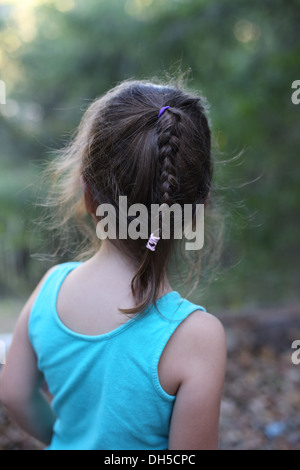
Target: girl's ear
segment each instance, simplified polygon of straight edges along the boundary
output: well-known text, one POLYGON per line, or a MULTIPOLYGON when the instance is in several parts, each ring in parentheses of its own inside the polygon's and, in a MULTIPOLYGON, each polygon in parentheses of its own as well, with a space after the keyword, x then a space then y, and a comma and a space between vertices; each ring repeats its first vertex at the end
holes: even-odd
POLYGON ((81 175, 80 178, 80 184, 84 195, 85 203, 87 211, 90 215, 95 215, 95 213, 93 205, 93 199, 91 193, 90 188, 83 175, 81 175))

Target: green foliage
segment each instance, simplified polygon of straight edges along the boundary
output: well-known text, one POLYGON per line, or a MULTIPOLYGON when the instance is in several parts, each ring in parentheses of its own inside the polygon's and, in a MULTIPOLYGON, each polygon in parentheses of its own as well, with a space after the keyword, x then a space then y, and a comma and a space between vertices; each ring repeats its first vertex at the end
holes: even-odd
MULTIPOLYGON (((20 24, 14 10, 0 8, 0 34, 3 45, 0 49, 0 78, 6 81, 8 91, 7 104, 0 119, 1 159, 0 164, 1 256, 5 267, 0 278, 2 290, 20 287, 13 279, 24 278, 24 271, 18 273, 18 263, 10 261, 37 249, 40 235, 28 228, 30 220, 38 214, 30 202, 34 202, 36 194, 32 184, 43 162, 70 137, 88 103, 122 80, 130 78, 172 77, 179 71, 189 71, 189 86, 204 93, 211 105, 211 118, 216 146, 216 191, 223 201, 219 209, 227 214, 228 227, 221 271, 217 281, 200 297, 212 307, 238 309, 245 303, 272 303, 297 297, 299 281, 299 218, 298 213, 300 168, 297 162, 300 106, 291 103, 291 83, 299 77, 300 45, 298 39, 299 10, 297 1, 269 0, 262 2, 223 0, 120 0, 52 1, 39 2, 20 24), (24 31, 24 23, 32 26, 32 33, 24 31), (23 40, 27 33, 32 39, 23 40)), ((30 260, 20 266, 27 270, 26 278, 31 288, 43 268, 36 261, 30 260)))

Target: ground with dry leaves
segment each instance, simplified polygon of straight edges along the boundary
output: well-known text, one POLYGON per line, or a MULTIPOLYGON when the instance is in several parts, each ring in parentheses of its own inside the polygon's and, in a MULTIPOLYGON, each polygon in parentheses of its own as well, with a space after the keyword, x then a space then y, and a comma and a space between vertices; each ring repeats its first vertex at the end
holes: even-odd
MULTIPOLYGON (((220 434, 220 448, 238 450, 296 450, 300 450, 300 365, 294 365, 291 359, 292 353, 291 345, 293 341, 300 338, 300 305, 294 305, 289 308, 251 312, 236 316, 223 316, 222 320, 227 332, 228 352, 227 374, 221 409, 220 434)), ((41 449, 40 444, 33 440, 25 434, 11 421, 6 412, 0 404, 0 450, 41 449)))

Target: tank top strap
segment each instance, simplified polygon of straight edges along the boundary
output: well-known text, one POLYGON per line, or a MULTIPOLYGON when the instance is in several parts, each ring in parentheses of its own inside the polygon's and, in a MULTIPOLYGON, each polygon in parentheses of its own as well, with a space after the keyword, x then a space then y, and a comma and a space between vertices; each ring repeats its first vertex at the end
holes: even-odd
POLYGON ((51 314, 56 310, 56 302, 58 293, 61 286, 68 273, 77 267, 82 263, 79 262, 67 262, 56 266, 51 270, 43 283, 35 300, 32 307, 29 322, 29 336, 31 340, 31 331, 35 323, 38 322, 46 321, 47 312, 51 314))
POLYGON ((165 399, 171 401, 175 399, 175 397, 167 394, 160 385, 158 374, 158 366, 160 358, 168 342, 175 331, 179 326, 189 315, 198 310, 205 312, 207 311, 203 306, 195 304, 181 297, 177 291, 173 291, 162 299, 160 300, 158 315, 160 316, 161 322, 168 324, 161 328, 164 332, 159 341, 154 354, 151 368, 152 382, 153 380, 154 387, 160 396, 165 399))

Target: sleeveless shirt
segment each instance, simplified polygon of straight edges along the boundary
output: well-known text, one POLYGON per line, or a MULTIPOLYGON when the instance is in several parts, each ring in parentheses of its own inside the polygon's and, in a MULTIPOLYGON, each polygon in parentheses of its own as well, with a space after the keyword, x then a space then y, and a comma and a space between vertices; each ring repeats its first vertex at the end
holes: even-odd
POLYGON ((173 291, 163 296, 142 313, 136 315, 125 323, 108 333, 93 336, 78 333, 68 328, 58 316, 56 305, 59 289, 69 272, 81 264, 72 262, 57 265, 45 280, 35 301, 29 319, 29 338, 37 357, 39 370, 43 373, 50 392, 54 396, 51 405, 56 417, 51 444, 46 449, 51 450, 136 450, 143 449, 152 450, 167 449, 170 420, 176 396, 170 395, 164 391, 160 384, 158 374, 158 365, 160 357, 171 336, 183 320, 196 310, 206 310, 182 298, 178 292, 173 291))

